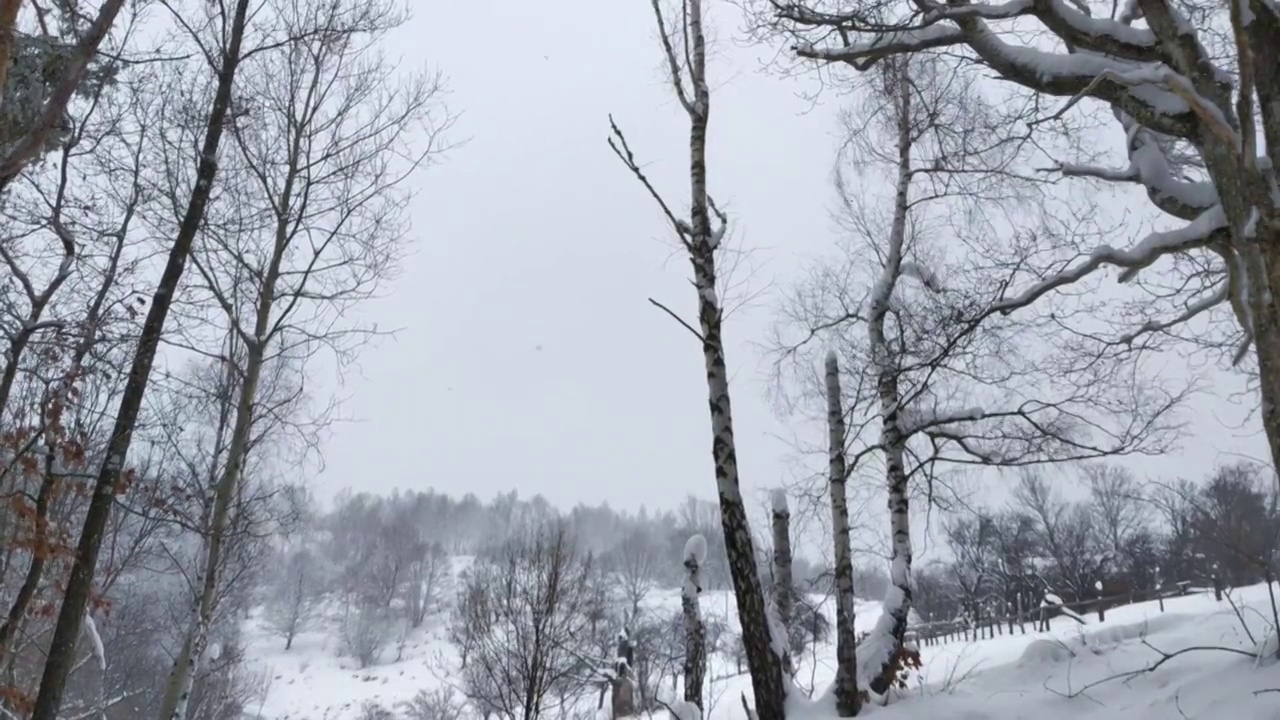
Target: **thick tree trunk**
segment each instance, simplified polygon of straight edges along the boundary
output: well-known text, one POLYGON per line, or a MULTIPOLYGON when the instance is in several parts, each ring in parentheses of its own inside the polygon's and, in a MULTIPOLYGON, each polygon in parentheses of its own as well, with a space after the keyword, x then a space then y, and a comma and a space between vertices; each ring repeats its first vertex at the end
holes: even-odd
MULTIPOLYGON (((775 651, 766 599, 757 570, 755 549, 740 488, 727 373, 721 331, 721 312, 715 289, 715 274, 708 232, 701 236, 703 249, 694 260, 695 282, 699 296, 699 314, 707 378, 712 429, 712 449, 726 549, 741 623, 744 646, 755 699, 755 710, 760 720, 782 720, 785 716, 786 685, 782 660, 775 651)), ((704 192, 703 227, 707 226, 704 192)), ((695 223, 695 239, 699 227, 695 223)))
POLYGON ((687 240, 698 298, 698 313, 707 382, 712 433, 712 450, 726 550, 738 608, 758 720, 783 720, 785 714, 786 682, 780 657, 775 653, 766 601, 757 570, 755 549, 740 488, 729 386, 722 333, 723 315, 716 289, 717 281, 714 254, 725 228, 713 232, 707 179, 706 146, 710 104, 706 70, 705 41, 700 0, 686 3, 686 32, 691 41, 690 78, 694 93, 690 106, 690 226, 687 240))
POLYGON ((223 56, 215 96, 211 106, 193 188, 180 226, 143 327, 107 449, 87 512, 73 565, 47 657, 31 720, 56 720, 68 676, 75 661, 75 649, 91 594, 97 560, 148 383, 158 345, 171 305, 210 197, 217 170, 217 153, 226 124, 250 0, 237 0, 227 50, 223 56))
POLYGON ((861 711, 862 699, 858 683, 855 619, 855 600, 846 486, 847 470, 844 444, 846 432, 837 357, 833 351, 827 355, 825 367, 829 438, 829 486, 831 507, 836 609, 836 645, 837 667, 832 691, 835 699, 837 712, 840 717, 854 717, 861 711))

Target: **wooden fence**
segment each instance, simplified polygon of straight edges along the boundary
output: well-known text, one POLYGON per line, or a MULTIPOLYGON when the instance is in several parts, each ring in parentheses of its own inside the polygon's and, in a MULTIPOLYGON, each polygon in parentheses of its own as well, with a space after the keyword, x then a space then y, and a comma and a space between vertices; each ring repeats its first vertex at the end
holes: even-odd
POLYGON ((1031 632, 1047 631, 1052 617, 1071 617, 1064 608, 1081 617, 1097 613, 1098 621, 1104 621, 1107 610, 1130 604, 1158 600, 1163 613, 1164 599, 1213 592, 1217 601, 1221 601, 1223 588, 1216 580, 1211 587, 1193 587, 1191 582, 1181 582, 1172 588, 1140 591, 1035 608, 1009 616, 982 615, 975 619, 962 619, 921 623, 908 627, 907 639, 923 646, 935 645, 955 640, 980 640, 1006 634, 1012 635, 1018 631, 1026 635, 1028 623, 1033 626, 1031 632))

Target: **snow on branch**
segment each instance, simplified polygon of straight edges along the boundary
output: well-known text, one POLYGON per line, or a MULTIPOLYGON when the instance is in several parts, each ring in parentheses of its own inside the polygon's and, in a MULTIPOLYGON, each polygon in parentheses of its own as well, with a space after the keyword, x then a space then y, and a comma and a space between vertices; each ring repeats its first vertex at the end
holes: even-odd
POLYGON ((1226 239, 1223 235, 1228 229, 1227 220, 1220 206, 1214 206, 1190 223, 1178 229, 1151 233, 1130 249, 1116 249, 1104 244, 1095 249, 1086 260, 1035 284, 1018 295, 995 304, 992 310, 1005 314, 1026 306, 1051 291, 1078 281, 1105 265, 1125 268, 1119 279, 1122 283, 1129 281, 1141 270, 1153 264, 1160 258, 1169 254, 1207 246, 1216 241, 1226 239))
POLYGON ((913 261, 903 261, 899 268, 899 274, 904 277, 910 277, 915 279, 927 289, 935 293, 945 293, 945 288, 938 276, 932 269, 913 261))
POLYGON ((899 430, 903 435, 908 436, 930 428, 965 422, 975 422, 990 416, 981 406, 961 409, 923 412, 919 411, 904 411, 899 414, 899 430))
POLYGON ((1095 178, 1110 181, 1126 181, 1143 184, 1152 202, 1163 211, 1181 219, 1191 221, 1220 202, 1216 189, 1211 182, 1178 180, 1165 146, 1158 135, 1122 113, 1115 113, 1126 131, 1130 164, 1125 170, 1113 170, 1066 164, 1059 166, 1064 175, 1095 178))
POLYGON ((803 58, 832 62, 844 62, 864 70, 880 58, 964 43, 964 34, 958 29, 943 25, 934 25, 929 27, 887 31, 877 35, 872 40, 843 47, 818 47, 808 43, 797 44, 793 48, 797 55, 803 58))
POLYGON ((1184 323, 1224 303, 1229 301, 1228 284, 1224 282, 1218 289, 1211 293, 1189 303, 1182 312, 1171 318, 1164 320, 1150 320, 1138 328, 1121 336, 1117 339, 1118 344, 1130 345, 1141 336, 1148 334, 1162 332, 1184 323))

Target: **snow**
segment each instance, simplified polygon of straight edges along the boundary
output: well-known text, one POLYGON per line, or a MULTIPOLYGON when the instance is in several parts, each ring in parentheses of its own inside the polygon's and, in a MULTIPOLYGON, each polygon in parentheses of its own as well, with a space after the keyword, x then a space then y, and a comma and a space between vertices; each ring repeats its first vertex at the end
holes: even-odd
POLYGON ((934 270, 914 261, 904 261, 901 265, 899 271, 902 276, 916 279, 927 289, 936 293, 945 292, 945 287, 934 270))
POLYGON ((682 700, 667 704, 673 716, 678 720, 701 720, 701 712, 696 704, 682 700))
POLYGON ((984 408, 976 406, 957 410, 926 411, 911 409, 905 409, 899 413, 899 429, 902 434, 909 436, 921 430, 928 428, 963 422, 973 422, 984 419, 987 415, 984 408))
POLYGON ((684 548, 683 559, 687 561, 692 559, 696 564, 700 566, 705 563, 708 550, 707 541, 703 535, 699 534, 693 534, 687 541, 684 548))
POLYGON ((771 499, 771 508, 773 513, 778 514, 785 514, 789 513, 788 502, 787 496, 785 490, 779 488, 773 490, 770 495, 771 499))
MULTIPOLYGON (((865 713, 880 720, 935 718, 950 720, 1064 720, 1271 719, 1280 715, 1280 667, 1274 655, 1280 643, 1267 618, 1273 618, 1267 587, 1260 585, 1233 591, 1232 601, 1242 609, 1238 616, 1227 601, 1216 602, 1211 591, 1164 600, 1164 613, 1155 601, 1108 609, 1104 623, 1091 614, 1077 622, 1065 617, 1052 619, 1049 631, 1006 634, 978 641, 958 639, 919 647, 923 666, 904 691, 895 691, 887 707, 871 706, 865 713)), ((442 616, 431 619, 407 641, 403 659, 360 670, 353 659, 341 657, 332 627, 302 633, 289 653, 256 613, 244 629, 250 667, 268 680, 266 695, 249 716, 259 720, 357 720, 366 700, 391 708, 421 692, 458 685, 457 654, 445 638, 442 616)), ((835 644, 823 643, 813 652, 794 656, 798 686, 817 688, 812 700, 801 689, 788 696, 788 720, 836 720, 831 698, 823 692, 835 674, 835 644)), ((751 698, 750 677, 736 674, 727 655, 713 652, 709 672, 707 720, 746 720, 740 697, 751 698)), ((708 591, 702 597, 703 614, 737 627, 736 604, 730 592, 708 591)), ((674 613, 680 604, 678 590, 659 590, 645 602, 657 612, 674 613)), ((880 604, 859 600, 856 609, 857 630, 871 630, 881 612, 880 604)), ((676 720, 701 720, 702 716, 673 693, 664 697, 676 720)), ((872 655, 873 634, 859 646, 859 660, 872 655)), ((813 596, 828 617, 834 614, 833 600, 813 596)), ((667 714, 656 712, 645 720, 671 720, 667 714)), ((1049 593, 1046 602, 1062 600, 1049 593)))
POLYGON ((96 623, 91 614, 85 613, 84 625, 85 631, 89 637, 92 647, 92 652, 94 657, 97 661, 100 669, 105 671, 106 667, 106 657, 103 642, 98 630, 96 623))

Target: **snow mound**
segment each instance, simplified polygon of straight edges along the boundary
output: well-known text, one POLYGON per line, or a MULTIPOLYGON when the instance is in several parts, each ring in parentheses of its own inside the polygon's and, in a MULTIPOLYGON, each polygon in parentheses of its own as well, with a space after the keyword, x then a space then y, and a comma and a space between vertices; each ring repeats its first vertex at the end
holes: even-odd
POLYGON ((1071 660, 1075 655, 1074 651, 1062 640, 1048 638, 1036 638, 1023 651, 1021 656, 1017 662, 1018 666, 1028 666, 1053 663, 1062 663, 1071 660))
POLYGON ((785 514, 789 513, 788 500, 785 490, 781 489, 776 489, 771 492, 771 498, 772 512, 775 514, 785 514))
POLYGON ((684 548, 683 560, 687 562, 691 560, 698 565, 702 565, 705 561, 708 551, 708 546, 706 538, 700 534, 694 534, 688 539, 684 548))

